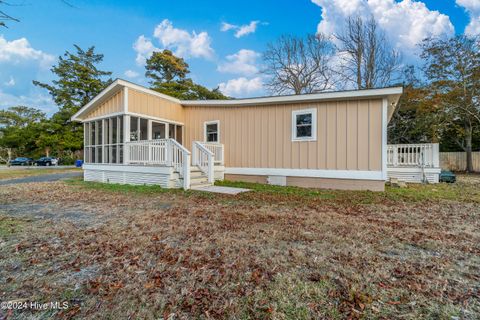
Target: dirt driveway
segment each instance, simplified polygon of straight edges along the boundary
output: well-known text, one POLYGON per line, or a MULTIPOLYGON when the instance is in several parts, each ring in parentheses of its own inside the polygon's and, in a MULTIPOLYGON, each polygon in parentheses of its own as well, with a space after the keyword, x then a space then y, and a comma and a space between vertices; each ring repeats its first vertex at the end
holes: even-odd
POLYGON ((225 183, 230 185, 247 187, 255 191, 234 196, 166 190, 155 187, 139 187, 107 185, 69 181, 17 184, 0 187, 0 300, 57 301, 69 302, 66 310, 0 311, 0 317, 19 318, 70 318, 93 319, 117 317, 151 319, 167 318, 240 319, 420 319, 478 319, 480 315, 480 179, 475 178, 453 185, 412 186, 406 189, 387 188, 386 193, 332 191, 225 183))
POLYGON ((82 177, 84 173, 80 172, 64 172, 66 173, 43 174, 29 176, 21 178, 10 179, 6 179, 0 180, 0 185, 7 185, 24 183, 47 182, 51 182, 68 179, 78 177, 82 177))

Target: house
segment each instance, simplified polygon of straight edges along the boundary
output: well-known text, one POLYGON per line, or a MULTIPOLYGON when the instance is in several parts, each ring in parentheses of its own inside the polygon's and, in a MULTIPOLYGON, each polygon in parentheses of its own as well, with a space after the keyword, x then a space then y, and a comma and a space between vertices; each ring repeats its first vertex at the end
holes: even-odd
POLYGON ((84 180, 89 181, 134 184, 158 184, 166 188, 182 187, 186 189, 212 184, 214 180, 223 179, 293 186, 382 191, 387 177, 387 161, 392 158, 387 145, 387 126, 402 92, 400 87, 377 89, 242 99, 185 101, 168 96, 124 80, 117 79, 73 116, 71 120, 83 122, 85 131, 84 180))

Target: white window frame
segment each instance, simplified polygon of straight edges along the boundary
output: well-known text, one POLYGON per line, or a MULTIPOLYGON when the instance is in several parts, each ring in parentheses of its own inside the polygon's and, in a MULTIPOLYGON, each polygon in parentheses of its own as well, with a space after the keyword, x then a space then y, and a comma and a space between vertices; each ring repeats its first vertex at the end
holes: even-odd
POLYGON ((220 120, 215 120, 211 121, 208 121, 204 122, 204 142, 207 142, 207 130, 207 125, 216 124, 217 126, 217 141, 213 142, 213 141, 208 142, 209 143, 220 143, 221 139, 220 132, 220 120))
POLYGON ((316 141, 317 139, 317 109, 315 108, 309 108, 311 109, 293 110, 292 113, 292 124, 291 133, 292 141, 316 141), (297 137, 297 130, 296 119, 298 115, 303 115, 305 114, 311 114, 312 116, 312 135, 309 137, 297 137))

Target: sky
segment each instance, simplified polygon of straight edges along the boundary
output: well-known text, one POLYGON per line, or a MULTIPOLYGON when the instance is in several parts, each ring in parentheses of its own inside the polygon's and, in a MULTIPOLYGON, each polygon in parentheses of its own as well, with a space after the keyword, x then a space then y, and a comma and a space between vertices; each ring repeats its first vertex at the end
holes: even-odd
POLYGON ((66 50, 74 51, 73 43, 85 49, 95 45, 96 52, 104 54, 104 60, 100 66, 101 70, 112 71, 112 78, 120 78, 144 85, 149 85, 144 76, 144 60, 156 50, 169 49, 186 60, 190 67, 192 80, 210 88, 218 87, 226 94, 236 98, 259 96, 268 94, 263 86, 265 79, 259 72, 262 67, 261 54, 268 44, 284 34, 300 36, 320 32, 331 35, 342 31, 346 18, 351 15, 374 16, 390 41, 403 55, 405 63, 419 64, 417 43, 427 36, 450 36, 456 34, 480 35, 480 0, 275 0, 211 1, 155 0, 65 0, 9 0, 9 5, 0 5, 0 9, 21 21, 8 23, 8 28, 0 28, 0 110, 16 105, 24 105, 38 108, 50 115, 58 110, 45 89, 34 87, 32 80, 48 82, 55 78, 49 70, 66 50))

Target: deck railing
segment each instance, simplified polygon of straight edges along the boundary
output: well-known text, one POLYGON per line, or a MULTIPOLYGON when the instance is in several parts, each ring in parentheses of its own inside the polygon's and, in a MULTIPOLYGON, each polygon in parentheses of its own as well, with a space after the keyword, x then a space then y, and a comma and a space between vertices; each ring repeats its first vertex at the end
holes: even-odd
POLYGON ((219 143, 205 142, 200 142, 204 147, 213 153, 214 157, 214 161, 215 165, 223 165, 224 163, 224 145, 219 143))
POLYGON ((158 139, 156 140, 150 140, 134 141, 126 142, 126 146, 127 150, 126 155, 125 164, 155 165, 167 165, 167 147, 169 143, 169 139, 158 139))
POLYGON ((187 190, 190 186, 190 152, 175 140, 173 139, 158 139, 154 140, 131 141, 125 143, 125 159, 124 164, 129 165, 133 164, 140 165, 163 166, 169 166, 173 167, 175 172, 178 172, 183 179, 183 188, 187 190))
POLYGON ((396 144, 396 145, 387 145, 387 166, 392 167, 424 167, 439 168, 439 144, 396 144))
POLYGON ((183 179, 183 187, 185 190, 190 188, 190 152, 184 147, 174 139, 168 139, 170 147, 166 150, 172 150, 168 154, 172 156, 169 162, 174 167, 174 171, 178 172, 183 179))

